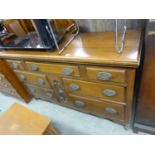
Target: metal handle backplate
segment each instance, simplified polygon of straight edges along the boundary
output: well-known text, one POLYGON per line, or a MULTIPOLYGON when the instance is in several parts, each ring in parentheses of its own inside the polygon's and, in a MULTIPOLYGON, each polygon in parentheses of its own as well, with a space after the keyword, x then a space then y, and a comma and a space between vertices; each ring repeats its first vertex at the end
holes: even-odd
POLYGON ((118 113, 116 109, 107 107, 106 109, 105 107, 105 112, 111 114, 117 114, 118 113))
POLYGON ((34 94, 35 92, 35 88, 30 87, 29 89, 30 93, 34 94))
POLYGON ((37 84, 40 85, 44 85, 44 83, 45 83, 43 79, 37 79, 37 84))
POLYGON ((18 69, 19 67, 20 66, 16 63, 12 63, 11 67, 14 69, 18 69))
POLYGON ((60 82, 56 80, 54 80, 54 88, 57 95, 61 103, 67 103, 67 96, 65 92, 60 84, 60 82))
POLYGON ((81 108, 85 107, 85 103, 83 101, 77 100, 74 102, 75 107, 80 108, 81 108))
POLYGON ((76 84, 70 84, 69 87, 70 90, 74 90, 75 91, 80 89, 80 87, 76 84))
POLYGON ((19 77, 20 81, 25 81, 26 77, 24 75, 20 75, 19 77))
POLYGON ((73 69, 69 68, 64 68, 63 70, 63 74, 68 76, 73 74, 73 69))
POLYGON ((52 98, 53 96, 52 92, 47 92, 46 94, 48 98, 52 98))
POLYGON ((34 64, 31 66, 31 70, 33 71, 37 71, 38 70, 38 66, 34 64))
POLYGON ((97 75, 98 79, 103 80, 110 80, 111 77, 112 79, 112 74, 107 72, 98 72, 97 75))
POLYGON ((108 89, 105 89, 103 92, 104 95, 111 97, 112 96, 114 96, 118 93, 114 90, 108 89))

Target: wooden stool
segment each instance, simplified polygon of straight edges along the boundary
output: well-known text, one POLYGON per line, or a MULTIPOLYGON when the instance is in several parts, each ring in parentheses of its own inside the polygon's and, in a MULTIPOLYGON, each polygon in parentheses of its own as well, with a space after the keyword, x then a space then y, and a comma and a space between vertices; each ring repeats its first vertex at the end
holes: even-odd
POLYGON ((0 115, 0 135, 36 135, 49 134, 56 135, 57 133, 53 127, 52 128, 51 120, 23 106, 19 104, 15 103, 6 111, 0 115))

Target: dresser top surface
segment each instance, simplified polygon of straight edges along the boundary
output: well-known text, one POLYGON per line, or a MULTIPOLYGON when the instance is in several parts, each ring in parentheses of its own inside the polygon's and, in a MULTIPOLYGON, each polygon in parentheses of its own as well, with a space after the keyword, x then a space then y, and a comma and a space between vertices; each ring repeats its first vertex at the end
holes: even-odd
MULTIPOLYGON (((124 51, 120 54, 116 52, 115 45, 115 34, 114 32, 110 32, 88 33, 83 33, 78 35, 72 42, 63 52, 63 53, 59 55, 56 51, 52 52, 42 51, 15 51, 11 50, 3 51, 0 52, 0 57, 2 58, 23 59, 31 60, 50 61, 67 62, 67 63, 71 62, 84 63, 101 64, 119 66, 137 67, 139 65, 141 49, 140 50, 141 44, 141 31, 137 30, 128 30, 126 35, 124 51)), ((121 34, 119 39, 120 41, 121 39, 121 34)))

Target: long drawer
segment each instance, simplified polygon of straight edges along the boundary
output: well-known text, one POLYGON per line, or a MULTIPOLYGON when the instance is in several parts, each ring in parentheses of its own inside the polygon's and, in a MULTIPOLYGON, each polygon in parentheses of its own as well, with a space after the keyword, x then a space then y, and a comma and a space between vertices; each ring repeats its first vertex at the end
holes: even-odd
POLYGON ((60 74, 65 76, 69 76, 78 77, 80 76, 79 71, 79 69, 77 65, 72 65, 62 64, 50 63, 52 64, 44 63, 40 63, 30 62, 26 62, 26 65, 29 71, 43 72, 53 74, 60 74))
POLYGON ((18 77, 20 81, 34 85, 46 88, 50 88, 50 86, 47 79, 46 75, 37 73, 34 73, 22 71, 15 70, 15 72, 18 77))
POLYGON ((71 95, 69 96, 71 101, 72 101, 71 104, 72 107, 81 111, 83 111, 94 114, 95 115, 105 117, 110 119, 119 120, 124 120, 124 112, 125 106, 123 105, 107 102, 103 102, 102 100, 102 102, 91 98, 82 97, 71 95))
POLYGON ((112 82, 125 83, 126 79, 126 70, 124 69, 109 68, 107 67, 86 67, 88 79, 92 80, 101 81, 112 82))
POLYGON ((82 96, 89 96, 104 99, 112 100, 114 101, 125 102, 125 88, 120 86, 116 86, 107 84, 102 84, 90 82, 83 81, 70 79, 63 78, 63 84, 64 82, 65 90, 70 94, 74 94, 82 96))

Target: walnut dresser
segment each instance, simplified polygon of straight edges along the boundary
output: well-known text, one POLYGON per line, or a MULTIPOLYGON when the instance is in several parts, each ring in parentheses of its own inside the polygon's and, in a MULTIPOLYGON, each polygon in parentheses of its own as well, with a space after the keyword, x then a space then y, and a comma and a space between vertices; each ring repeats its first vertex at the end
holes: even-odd
POLYGON ((92 33, 85 33, 78 35, 69 46, 65 49, 63 53, 59 55, 57 52, 43 51, 0 51, 0 57, 6 60, 6 61, 12 68, 20 80, 31 94, 36 98, 42 99, 84 112, 112 120, 120 123, 124 125, 128 125, 130 121, 132 112, 132 103, 134 88, 135 75, 136 69, 139 65, 140 61, 141 44, 142 33, 138 30, 128 30, 126 37, 125 48, 122 54, 116 53, 115 47, 114 32, 92 33))

